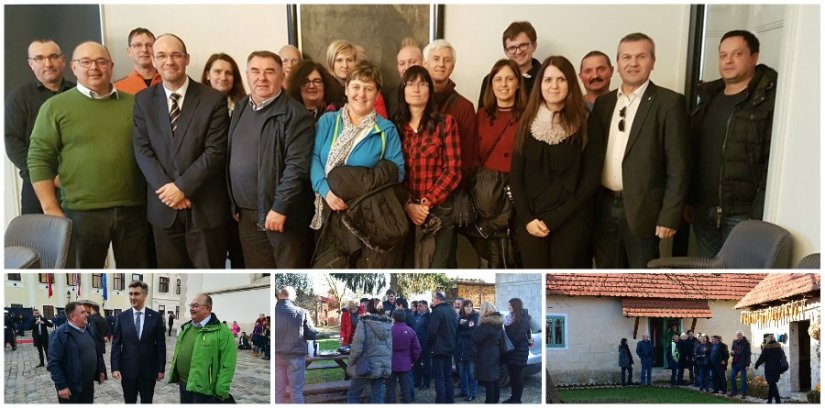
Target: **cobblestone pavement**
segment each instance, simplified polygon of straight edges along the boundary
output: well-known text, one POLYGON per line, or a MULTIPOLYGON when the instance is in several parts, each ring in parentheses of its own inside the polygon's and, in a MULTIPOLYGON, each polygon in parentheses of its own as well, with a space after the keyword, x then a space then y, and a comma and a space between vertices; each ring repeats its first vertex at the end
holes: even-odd
MULTIPOLYGON (((4 352, 5 371, 4 376, 4 402, 16 404, 47 403, 52 404, 57 402, 57 395, 49 374, 45 367, 37 367, 39 360, 36 348, 31 344, 18 344, 17 351, 12 351, 10 346, 6 346, 4 352)), ((251 356, 248 351, 238 350, 236 368, 231 388, 231 392, 238 403, 259 404, 269 404, 271 399, 270 370, 270 361, 251 356)), ((180 402, 178 384, 168 384, 168 377, 175 344, 175 337, 167 337, 167 364, 166 368, 167 378, 156 384, 153 403, 169 403, 176 404, 180 402)), ((123 394, 120 382, 111 378, 110 354, 110 344, 107 342, 105 358, 109 379, 101 385, 95 384, 95 403, 123 403, 123 394)))

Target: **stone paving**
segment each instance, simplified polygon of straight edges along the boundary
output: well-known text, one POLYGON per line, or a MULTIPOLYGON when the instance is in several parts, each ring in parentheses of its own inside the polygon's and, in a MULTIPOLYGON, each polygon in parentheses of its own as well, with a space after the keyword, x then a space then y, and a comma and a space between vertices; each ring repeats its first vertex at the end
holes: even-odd
MULTIPOLYGON (((4 402, 14 404, 52 404, 57 402, 57 395, 49 374, 45 367, 36 367, 39 363, 36 348, 31 344, 18 344, 17 351, 12 351, 10 346, 6 346, 4 352, 4 402)), ((238 350, 236 368, 231 388, 231 393, 238 403, 257 404, 269 404, 271 400, 270 361, 250 355, 247 350, 238 350)), ((105 358, 109 379, 101 385, 95 384, 95 403, 113 404, 124 403, 121 382, 111 378, 110 354, 110 344, 107 342, 105 358)), ((163 403, 176 404, 180 402, 178 384, 168 384, 168 377, 175 344, 175 337, 167 337, 167 364, 166 368, 167 378, 156 384, 153 403, 163 403)), ((30 338, 30 333, 25 334, 30 338)))

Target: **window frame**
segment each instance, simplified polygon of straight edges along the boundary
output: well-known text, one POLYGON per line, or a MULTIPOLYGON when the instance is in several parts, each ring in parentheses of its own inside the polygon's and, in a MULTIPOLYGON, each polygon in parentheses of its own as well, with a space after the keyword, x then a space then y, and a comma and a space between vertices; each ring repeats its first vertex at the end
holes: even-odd
POLYGON ((568 339, 569 323, 567 314, 559 313, 547 313, 545 317, 546 340, 544 348, 558 350, 564 350, 568 349, 568 339), (554 327, 550 327, 547 330, 547 325, 548 321, 553 322, 561 321, 562 338, 560 344, 551 344, 554 331, 554 327))

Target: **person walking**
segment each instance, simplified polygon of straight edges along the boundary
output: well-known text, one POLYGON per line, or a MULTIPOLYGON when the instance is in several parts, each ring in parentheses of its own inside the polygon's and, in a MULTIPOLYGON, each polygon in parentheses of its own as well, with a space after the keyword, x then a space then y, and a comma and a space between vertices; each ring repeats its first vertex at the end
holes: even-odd
POLYGON ((652 342, 650 340, 649 335, 645 334, 644 333, 642 341, 638 342, 636 348, 636 353, 640 361, 641 368, 640 385, 651 385, 651 378, 653 361, 654 351, 652 342))
POLYGON ((522 300, 518 298, 513 298, 508 301, 508 307, 509 313, 505 318, 505 330, 506 334, 512 343, 514 347, 513 351, 505 355, 505 362, 509 375, 511 387, 511 397, 504 403, 520 404, 524 386, 523 371, 529 356, 529 349, 532 344, 530 324, 530 317, 528 311, 524 309, 522 300))
POLYGON ((774 398, 778 405, 780 400, 777 384, 780 378, 781 374, 788 370, 789 366, 786 356, 780 343, 776 342, 774 335, 767 335, 765 342, 762 346, 762 352, 755 365, 755 369, 758 369, 760 365, 765 364, 765 379, 768 383, 769 387, 767 403, 771 403, 774 398))
POLYGON ((473 332, 472 339, 476 349, 475 377, 485 389, 485 404, 498 404, 500 396, 500 387, 499 382, 501 370, 501 360, 505 353, 503 341, 503 329, 504 319, 500 313, 496 311, 495 306, 489 302, 483 302, 480 307, 478 329, 473 332))
POLYGON ((626 338, 622 338, 620 344, 618 348, 619 354, 619 365, 621 368, 621 386, 627 386, 628 384, 632 384, 632 373, 633 371, 632 366, 634 363, 626 338), (624 376, 627 370, 627 378, 624 376))
POLYGON ((400 309, 395 309, 392 314, 393 323, 392 328, 392 374, 386 379, 385 400, 386 403, 396 403, 396 383, 400 384, 401 399, 403 403, 408 403, 412 402, 412 394, 409 389, 412 384, 409 380, 413 363, 418 360, 421 350, 420 344, 414 330, 406 324, 407 315, 406 310, 400 309))
POLYGON ((359 403, 364 390, 369 385, 371 390, 369 401, 373 403, 380 403, 384 402, 385 381, 392 373, 393 343, 391 319, 383 314, 377 307, 375 302, 369 302, 367 314, 360 317, 353 338, 347 369, 347 373, 351 378, 347 398, 347 403, 359 403), (361 359, 366 359, 368 363, 359 363, 361 359), (362 364, 365 369, 361 371, 362 364))
POLYGON ((727 392, 727 381, 725 377, 725 373, 729 354, 727 346, 721 341, 721 337, 715 334, 711 339, 712 344, 709 356, 710 362, 710 367, 712 382, 712 393, 717 393, 722 392, 723 394, 727 392))

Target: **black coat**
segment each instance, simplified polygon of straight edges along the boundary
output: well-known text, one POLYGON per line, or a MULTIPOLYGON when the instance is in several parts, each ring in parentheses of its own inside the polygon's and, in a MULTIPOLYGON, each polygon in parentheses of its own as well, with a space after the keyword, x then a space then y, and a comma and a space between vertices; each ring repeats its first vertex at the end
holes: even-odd
POLYGON ((530 321, 530 317, 527 310, 523 310, 522 315, 518 323, 512 323, 509 325, 505 326, 505 331, 515 349, 505 356, 505 361, 508 366, 525 366, 529 355, 529 347, 528 342, 531 336, 530 321))
POLYGON ((498 381, 500 376, 501 350, 501 338, 503 323, 503 317, 497 312, 479 319, 478 328, 473 332, 472 337, 473 342, 476 348, 475 378, 479 381, 498 381))
POLYGON ((44 324, 38 326, 36 323, 38 318, 35 318, 34 323, 32 329, 32 337, 34 345, 38 346, 42 344, 48 346, 49 334, 48 328, 53 327, 53 323, 41 315, 40 320, 42 320, 44 324))
POLYGON ((785 355, 780 343, 773 341, 763 345, 762 352, 755 365, 755 369, 758 369, 761 364, 765 364, 764 373, 765 371, 765 380, 768 382, 778 382, 780 378, 780 360, 783 355, 785 355))
POLYGON ((475 361, 476 357, 476 348, 473 341, 473 333, 477 330, 479 322, 479 313, 474 310, 472 314, 463 325, 460 321, 461 317, 459 317, 459 323, 457 327, 457 333, 456 333, 458 340, 457 351, 459 352, 461 361, 475 361), (471 320, 473 323, 473 327, 468 326, 471 320))
POLYGON ((93 328, 93 333, 95 340, 96 349, 98 354, 105 354, 105 337, 108 337, 110 334, 109 326, 104 317, 98 314, 93 315, 88 315, 88 322, 93 328))
POLYGON ((456 336, 457 315, 451 304, 445 302, 433 307, 430 316, 426 337, 424 349, 431 351, 433 355, 449 356, 453 356, 456 336))

